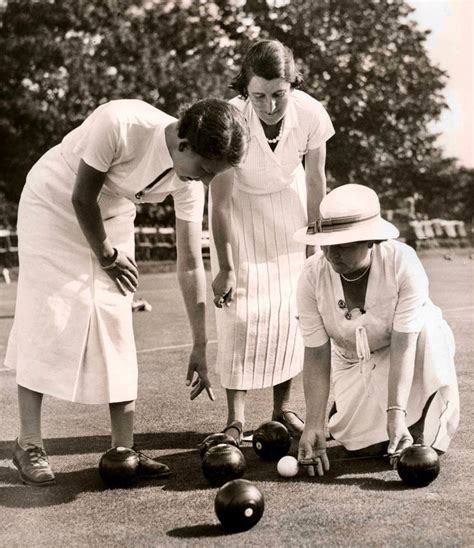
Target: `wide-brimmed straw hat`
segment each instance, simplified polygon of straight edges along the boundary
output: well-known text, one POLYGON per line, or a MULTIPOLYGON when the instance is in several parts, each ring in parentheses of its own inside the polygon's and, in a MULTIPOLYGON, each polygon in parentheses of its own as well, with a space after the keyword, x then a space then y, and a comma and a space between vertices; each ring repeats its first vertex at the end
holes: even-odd
POLYGON ((356 184, 347 184, 336 188, 326 195, 320 203, 320 219, 310 223, 307 227, 298 230, 293 236, 296 241, 310 245, 335 245, 360 241, 383 240, 399 237, 399 231, 394 225, 381 217, 379 200, 377 194, 371 189, 365 186, 356 184))

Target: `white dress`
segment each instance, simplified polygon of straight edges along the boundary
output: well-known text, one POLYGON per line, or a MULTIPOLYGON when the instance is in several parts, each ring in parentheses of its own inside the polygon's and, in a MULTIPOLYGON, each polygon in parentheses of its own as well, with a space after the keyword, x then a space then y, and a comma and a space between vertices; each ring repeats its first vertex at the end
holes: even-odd
MULTIPOLYGON (((301 371, 304 348, 295 318, 294 290, 305 259, 305 246, 293 241, 293 233, 307 223, 305 177, 301 159, 310 150, 317 149, 335 133, 328 115, 322 105, 304 92, 292 90, 283 124, 282 138, 273 152, 266 140, 261 123, 250 102, 237 97, 229 101, 243 112, 249 124, 251 137, 248 154, 244 162, 233 170, 234 176, 232 203, 232 248, 237 282, 233 305, 217 310, 218 353, 216 366, 223 388, 244 390, 273 386, 294 377, 301 371)), ((215 247, 211 244, 211 259, 213 275, 219 271, 215 247)))
POLYGON ((106 232, 113 246, 132 257, 134 253, 134 235, 135 201, 159 202, 173 194, 177 218, 201 223, 205 192, 200 182, 188 183, 180 181, 172 171, 142 196, 138 193, 173 164, 165 142, 164 127, 177 120, 139 100, 118 100, 100 106, 87 119, 40 159, 29 172, 19 205, 18 224, 20 265, 15 316, 4 365, 16 368, 17 384, 35 391, 71 401, 94 404, 134 400, 137 395, 137 364, 132 320, 131 293, 124 297, 101 267, 80 229, 71 201, 78 165, 81 158, 89 165, 107 175, 98 200, 106 232))
POLYGON ((318 347, 330 339, 332 344, 331 372, 337 411, 329 420, 329 431, 333 437, 349 450, 355 450, 388 440, 386 428, 386 412, 388 397, 388 376, 390 364, 390 343, 392 330, 403 333, 419 333, 415 363, 414 376, 407 407, 407 423, 409 427, 419 420, 428 398, 436 393, 425 419, 424 443, 445 452, 459 423, 459 398, 454 359, 455 348, 453 334, 438 308, 429 300, 427 276, 414 250, 401 242, 390 240, 374 246, 363 314, 358 308, 351 311, 352 319, 346 319, 347 312, 341 280, 320 252, 306 261, 298 286, 297 301, 300 325, 306 347, 318 347))

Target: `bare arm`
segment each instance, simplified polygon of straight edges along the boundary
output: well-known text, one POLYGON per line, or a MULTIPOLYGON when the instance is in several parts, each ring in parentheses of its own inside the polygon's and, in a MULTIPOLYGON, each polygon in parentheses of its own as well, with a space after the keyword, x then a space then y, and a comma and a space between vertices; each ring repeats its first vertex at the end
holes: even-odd
POLYGON ((193 347, 190 356, 186 380, 187 385, 191 384, 194 374, 197 373, 197 377, 192 384, 191 399, 197 397, 205 388, 211 400, 215 400, 207 372, 206 349, 207 345, 206 322, 206 282, 204 266, 202 258, 201 240, 202 228, 200 223, 193 222, 176 219, 177 253, 177 275, 191 328, 193 340, 193 347))
MULTIPOLYGON (((319 218, 319 208, 321 201, 326 194, 326 179, 325 172, 326 150, 326 145, 324 142, 319 148, 308 151, 305 157, 305 173, 307 196, 307 210, 308 222, 311 222, 319 218)), ((314 254, 314 246, 307 246, 307 256, 314 254)))
POLYGON ((414 371, 415 359, 418 333, 401 333, 393 330, 391 338, 390 357, 390 365, 388 381, 388 408, 390 409, 387 413, 387 429, 390 440, 388 450, 389 455, 402 450, 407 446, 412 444, 413 440, 408 430, 406 422, 406 412, 409 395, 412 386, 414 371))
MULTIPOLYGON (((103 186, 106 174, 91 167, 81 159, 72 195, 72 203, 80 226, 89 244, 101 265, 105 267, 114 261, 115 252, 112 244, 107 236, 98 203, 98 197, 103 186)), ((106 271, 114 281, 119 289, 124 295, 129 291, 135 292, 138 284, 138 271, 132 258, 119 255, 116 260, 116 266, 106 271)))
POLYGON ((228 305, 232 302, 235 283, 235 277, 231 243, 232 219, 232 212, 233 170, 231 169, 219 175, 213 179, 210 188, 212 199, 212 231, 218 257, 219 267, 220 271, 213 281, 212 285, 214 296, 214 302, 217 307, 221 308, 224 304, 228 305))
MULTIPOLYGON (((326 414, 330 385, 330 366, 331 362, 330 351, 330 343, 329 341, 315 348, 305 347, 303 375, 303 379, 306 410, 305 428, 300 441, 298 455, 299 460, 314 459, 318 475, 322 475, 330 468, 326 453, 326 436, 325 432, 326 422, 326 414)), ((314 474, 314 470, 309 469, 310 475, 314 474)))

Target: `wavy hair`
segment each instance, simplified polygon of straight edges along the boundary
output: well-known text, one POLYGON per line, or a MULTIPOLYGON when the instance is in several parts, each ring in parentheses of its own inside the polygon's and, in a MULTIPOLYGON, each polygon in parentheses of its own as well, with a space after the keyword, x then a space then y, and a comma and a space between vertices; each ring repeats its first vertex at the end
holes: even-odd
POLYGON ((236 107, 221 99, 211 98, 199 101, 190 106, 183 107, 178 124, 178 135, 180 139, 186 139, 196 153, 205 158, 209 159, 226 160, 230 165, 235 166, 239 164, 244 156, 248 145, 249 135, 247 123, 243 115, 236 107))
POLYGON ((247 87, 252 77, 257 76, 269 80, 281 78, 289 82, 292 88, 298 88, 303 82, 302 76, 296 66, 292 50, 277 40, 261 40, 251 46, 244 57, 240 71, 232 81, 229 87, 236 90, 244 99, 248 97, 247 87))

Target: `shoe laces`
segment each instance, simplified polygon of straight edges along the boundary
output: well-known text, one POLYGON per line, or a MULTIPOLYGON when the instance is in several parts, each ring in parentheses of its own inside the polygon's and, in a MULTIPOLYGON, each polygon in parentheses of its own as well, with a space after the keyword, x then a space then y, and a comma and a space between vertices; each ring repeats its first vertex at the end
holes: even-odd
POLYGON ((154 460, 153 459, 141 451, 138 447, 134 445, 134 446, 131 447, 131 449, 136 452, 135 453, 144 459, 150 460, 154 460))
POLYGON ((37 466, 41 466, 47 464, 49 464, 47 455, 44 449, 38 446, 32 445, 28 445, 25 449, 29 454, 29 459, 32 464, 37 466))

